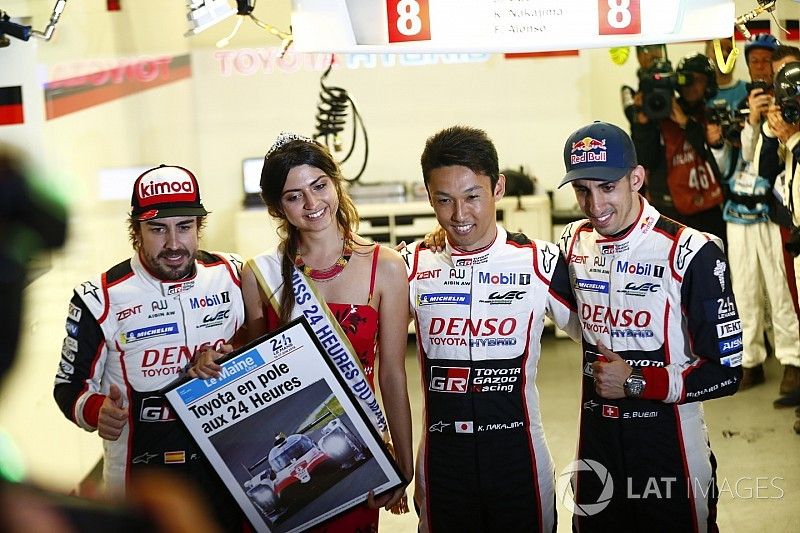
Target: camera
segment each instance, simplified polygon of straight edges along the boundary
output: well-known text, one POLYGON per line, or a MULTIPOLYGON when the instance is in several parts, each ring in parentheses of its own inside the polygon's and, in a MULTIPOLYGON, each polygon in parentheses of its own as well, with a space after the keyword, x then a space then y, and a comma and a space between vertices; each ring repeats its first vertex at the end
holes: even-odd
POLYGON ((746 91, 749 96, 749 93, 755 89, 761 89, 766 92, 772 90, 772 86, 769 82, 761 80, 757 80, 746 83, 746 91))
POLYGON ((674 94, 676 88, 675 75, 671 63, 667 60, 658 60, 648 69, 640 70, 638 74, 639 80, 639 90, 642 95, 642 111, 650 120, 660 120, 670 116, 674 94))
POLYGON ((743 127, 743 122, 745 115, 739 110, 733 110, 725 99, 719 99, 711 102, 705 111, 706 117, 706 121, 710 124, 716 124, 721 126, 723 138, 732 141, 738 140, 743 127))

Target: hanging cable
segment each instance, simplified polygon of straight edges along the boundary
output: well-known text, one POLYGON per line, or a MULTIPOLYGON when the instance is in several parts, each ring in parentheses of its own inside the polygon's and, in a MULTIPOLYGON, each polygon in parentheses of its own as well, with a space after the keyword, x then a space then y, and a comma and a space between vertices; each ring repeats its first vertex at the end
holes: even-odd
POLYGON ((353 126, 351 143, 346 154, 339 162, 340 164, 346 162, 354 152, 358 135, 359 127, 364 140, 364 152, 362 165, 355 177, 346 180, 352 183, 357 182, 363 174, 368 160, 369 146, 368 137, 364 123, 355 103, 344 88, 326 85, 325 82, 332 69, 333 60, 320 79, 320 102, 317 107, 316 122, 316 133, 313 138, 328 147, 332 154, 343 151, 343 145, 341 134, 344 130, 347 122, 349 108, 352 113, 352 122, 353 126))
POLYGON ((293 42, 293 38, 292 34, 283 31, 272 25, 261 20, 253 14, 256 4, 256 0, 236 0, 237 7, 236 12, 237 20, 230 34, 216 42, 216 47, 221 48, 227 46, 236 35, 241 27, 243 22, 246 17, 252 20, 256 25, 264 30, 271 35, 277 37, 282 41, 277 56, 279 59, 283 57, 293 42))

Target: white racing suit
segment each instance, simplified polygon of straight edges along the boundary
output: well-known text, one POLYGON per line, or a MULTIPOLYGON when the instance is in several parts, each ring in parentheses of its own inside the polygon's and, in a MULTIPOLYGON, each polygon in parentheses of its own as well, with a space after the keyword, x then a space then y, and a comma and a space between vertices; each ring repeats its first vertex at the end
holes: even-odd
POLYGON ((459 252, 448 245, 444 253, 433 253, 420 242, 409 246, 401 252, 409 268, 410 298, 416 330, 425 401, 423 434, 417 461, 415 501, 419 507, 421 531, 555 531, 554 468, 541 423, 535 381, 545 314, 551 317, 557 325, 578 337, 577 320, 573 311, 566 266, 555 244, 530 240, 522 234, 508 233, 499 226, 495 241, 485 250, 473 253, 459 252))
POLYGON ((602 238, 585 219, 566 226, 559 244, 568 262, 583 333, 583 391, 574 486, 575 494, 574 528, 579 532, 634 531, 715 531, 716 507, 715 460, 709 445, 701 401, 733 394, 741 378, 742 334, 727 264, 717 239, 663 217, 642 198, 642 209, 636 222, 618 238, 602 238), (630 366, 641 368, 647 383, 641 399, 607 400, 595 393, 591 364, 598 359, 600 342, 625 359, 630 366))
MULTIPOLYGON (((776 357, 783 365, 800 366, 800 325, 798 318, 796 277, 793 258, 784 249, 783 244, 791 231, 774 223, 774 208, 773 186, 780 169, 776 157, 762 157, 763 139, 757 136, 754 149, 746 145, 742 156, 747 160, 733 174, 727 185, 729 189, 723 209, 723 218, 727 221, 728 248, 727 252, 736 299, 739 307, 743 333, 743 368, 752 368, 764 363, 767 354, 764 339, 765 328, 769 325, 772 332, 771 339, 776 357)), ((743 142, 752 138, 752 126, 747 122, 742 135, 743 142)), ((778 147, 769 147, 764 149, 776 151, 778 147)))
POLYGON ((100 407, 113 383, 120 388, 124 405, 129 411, 128 421, 117 441, 104 440, 104 479, 107 490, 117 494, 123 493, 132 468, 161 467, 190 478, 216 502, 229 501, 232 512, 238 512, 232 499, 226 499, 227 493, 184 426, 175 417, 160 390, 178 377, 196 354, 206 347, 218 348, 229 340, 244 322, 244 309, 240 286, 240 259, 236 255, 199 251, 194 276, 180 281, 166 282, 153 277, 142 264, 138 255, 120 263, 104 273, 77 286, 70 302, 60 363, 55 379, 54 398, 67 418, 87 431, 96 431, 100 407))

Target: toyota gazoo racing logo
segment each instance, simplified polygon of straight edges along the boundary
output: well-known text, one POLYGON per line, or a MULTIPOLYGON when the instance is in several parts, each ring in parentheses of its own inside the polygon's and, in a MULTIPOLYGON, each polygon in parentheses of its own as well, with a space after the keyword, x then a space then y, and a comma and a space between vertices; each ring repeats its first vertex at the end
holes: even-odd
POLYGON ((593 516, 604 510, 609 504, 614 492, 614 483, 607 469, 599 462, 589 459, 580 459, 571 463, 561 470, 556 481, 556 493, 559 500, 566 509, 578 516, 593 516), (576 502, 573 490, 573 481, 579 472, 587 472, 583 475, 596 475, 602 485, 602 489, 596 502, 576 502))
POLYGON ((432 366, 429 386, 429 390, 438 392, 455 393, 465 394, 467 391, 470 375, 470 368, 466 367, 450 367, 432 366))

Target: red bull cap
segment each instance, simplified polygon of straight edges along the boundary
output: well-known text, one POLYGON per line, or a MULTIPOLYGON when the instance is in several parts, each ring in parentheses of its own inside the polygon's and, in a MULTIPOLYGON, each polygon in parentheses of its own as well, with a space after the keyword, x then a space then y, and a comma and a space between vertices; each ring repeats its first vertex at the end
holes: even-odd
POLYGON ((564 161, 566 169, 566 174, 560 184, 559 188, 569 182, 580 179, 596 180, 610 182, 617 181, 637 165, 637 159, 633 143, 629 135, 623 130, 615 125, 609 123, 597 121, 589 125, 581 128, 572 133, 566 142, 564 148, 564 161))

